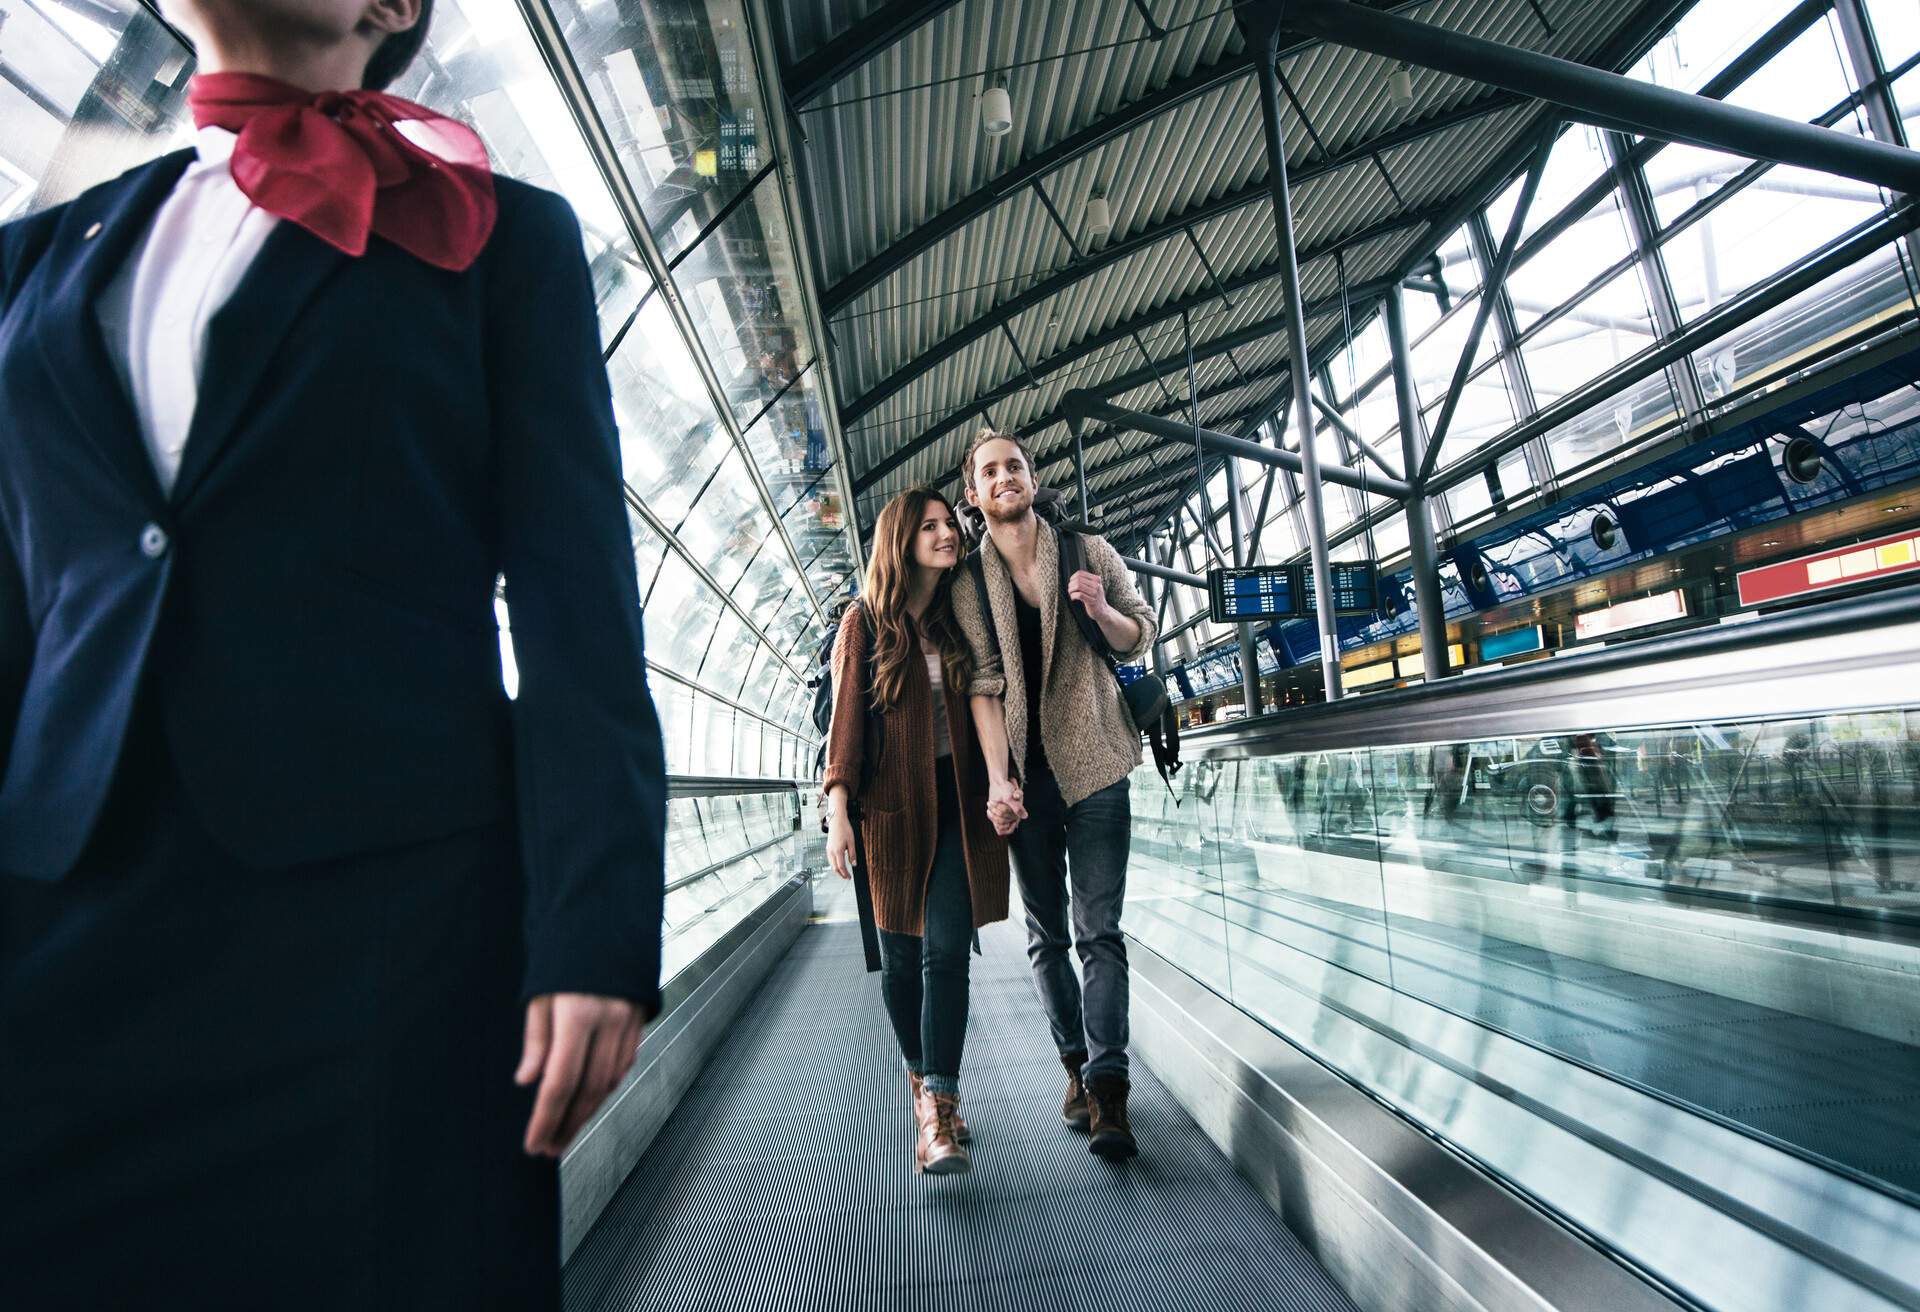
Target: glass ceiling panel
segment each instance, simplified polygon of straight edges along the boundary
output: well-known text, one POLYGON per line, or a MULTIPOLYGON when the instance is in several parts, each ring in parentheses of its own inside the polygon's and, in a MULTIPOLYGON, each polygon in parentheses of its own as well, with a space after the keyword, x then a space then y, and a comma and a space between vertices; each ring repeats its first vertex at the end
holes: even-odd
MULTIPOLYGON (((602 2, 564 8, 567 41, 663 256, 674 260, 770 159, 771 141, 762 142, 763 115, 750 40, 738 0, 648 0, 647 4, 602 2)), ((485 1, 506 10, 502 0, 485 1)))
POLYGON ((795 253, 784 218, 777 175, 765 177, 739 206, 674 269, 673 276, 703 346, 740 423, 747 424, 811 362, 814 350, 807 339, 795 253))
POLYGON ((750 650, 761 646, 734 610, 728 609, 721 616, 708 647, 705 660, 699 671, 699 681, 703 686, 730 698, 736 698, 748 667, 750 650))
POLYGON ((648 633, 654 659, 684 677, 692 678, 700 668, 710 636, 724 605, 678 553, 668 553, 648 601, 648 633))
POLYGON ((661 298, 650 298, 607 366, 622 439, 623 476, 628 484, 665 524, 678 526, 722 459, 733 449, 731 435, 715 416, 687 348, 661 298))
POLYGON ((737 450, 729 449, 716 473, 681 526, 679 536, 693 558, 706 568, 723 588, 731 588, 740 578, 774 528, 737 450))

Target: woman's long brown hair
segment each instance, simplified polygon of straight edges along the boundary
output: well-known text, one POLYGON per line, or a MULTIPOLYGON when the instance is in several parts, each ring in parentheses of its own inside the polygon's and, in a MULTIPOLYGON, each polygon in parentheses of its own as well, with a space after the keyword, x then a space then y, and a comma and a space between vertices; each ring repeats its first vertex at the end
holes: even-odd
MULTIPOLYGON (((877 710, 886 711, 898 707, 903 700, 908 660, 920 660, 920 649, 913 636, 907 602, 916 566, 912 547, 931 503, 953 516, 952 504, 930 487, 916 486, 901 492, 884 507, 877 519, 862 600, 872 633, 873 700, 877 710)), ((939 645, 945 686, 964 690, 971 681, 973 664, 970 652, 953 616, 950 593, 955 579, 965 568, 965 538, 960 536, 959 563, 942 578, 920 623, 921 632, 939 645)))

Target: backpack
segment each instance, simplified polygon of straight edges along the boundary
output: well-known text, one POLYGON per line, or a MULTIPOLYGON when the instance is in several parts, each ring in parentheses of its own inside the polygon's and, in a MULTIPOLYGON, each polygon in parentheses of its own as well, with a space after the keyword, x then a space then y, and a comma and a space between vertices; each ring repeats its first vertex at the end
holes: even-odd
MULTIPOLYGON (((1171 793, 1170 778, 1180 770, 1178 720, 1163 680, 1148 672, 1130 682, 1122 679, 1107 640, 1084 606, 1068 597, 1067 585, 1073 574, 1087 567, 1081 532, 1063 521, 1056 524, 1060 610, 1071 615, 1088 647, 1105 664, 1114 677, 1135 726, 1147 735, 1156 769, 1171 793)), ((975 549, 967 562, 991 645, 999 650, 998 632, 985 579, 984 552, 975 549)))
MULTIPOLYGON (((807 685, 813 692, 812 721, 820 736, 814 771, 815 783, 823 782, 834 703, 832 659, 841 625, 861 602, 856 598, 847 602, 827 628, 817 653, 817 668, 807 685)), ((874 710, 870 695, 866 705, 866 720, 860 777, 852 800, 856 803, 872 780, 883 745, 884 725, 882 717, 874 710)), ((863 683, 871 690, 873 670, 871 641, 862 664, 863 683)))

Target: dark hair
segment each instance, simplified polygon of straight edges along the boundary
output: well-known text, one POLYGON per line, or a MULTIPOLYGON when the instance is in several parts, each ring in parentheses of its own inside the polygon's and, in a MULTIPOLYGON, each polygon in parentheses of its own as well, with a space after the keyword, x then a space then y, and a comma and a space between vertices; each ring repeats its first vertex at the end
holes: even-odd
POLYGON ((363 89, 383 91, 406 70, 423 46, 432 16, 433 0, 421 0, 419 18, 412 27, 404 31, 391 34, 375 49, 363 76, 363 89))

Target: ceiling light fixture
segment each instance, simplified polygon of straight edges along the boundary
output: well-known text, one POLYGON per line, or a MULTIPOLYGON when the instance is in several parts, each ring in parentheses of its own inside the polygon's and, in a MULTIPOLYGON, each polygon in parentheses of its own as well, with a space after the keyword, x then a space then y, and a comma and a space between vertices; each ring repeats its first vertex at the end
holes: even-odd
POLYGON ((1397 105, 1407 105, 1413 100, 1413 84, 1409 64, 1402 62, 1394 67, 1387 76, 1387 89, 1390 100, 1397 105))
POLYGON ((1102 193, 1094 192, 1086 203, 1085 214, 1085 227, 1087 234, 1091 237, 1103 236, 1111 230, 1111 211, 1109 203, 1102 193))
POLYGON ((980 122, 982 130, 987 136, 995 138, 1007 135, 1012 127, 1012 111, 1009 92, 1003 85, 987 88, 980 98, 980 122))

